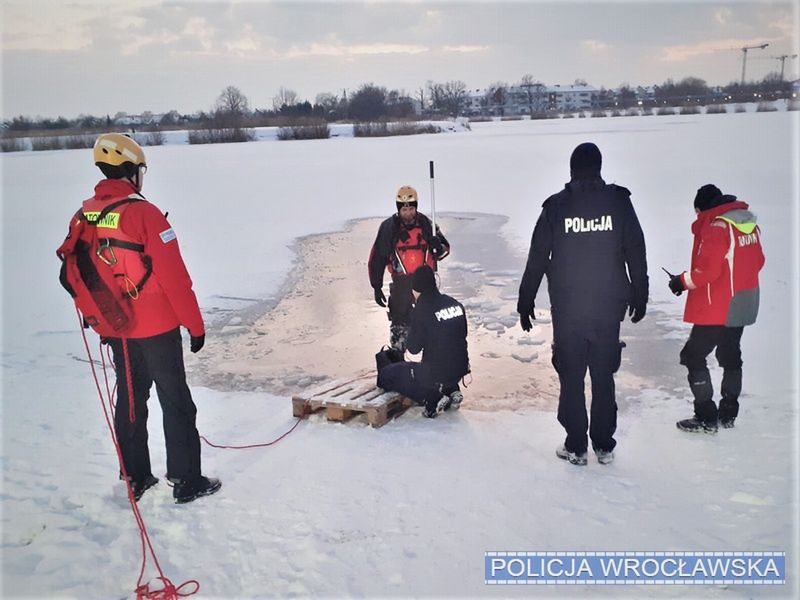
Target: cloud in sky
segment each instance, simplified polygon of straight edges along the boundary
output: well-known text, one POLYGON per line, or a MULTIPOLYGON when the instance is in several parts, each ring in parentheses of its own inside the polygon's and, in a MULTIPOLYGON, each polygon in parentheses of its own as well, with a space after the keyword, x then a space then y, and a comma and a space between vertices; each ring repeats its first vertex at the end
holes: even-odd
POLYGON ((730 8, 726 7, 722 7, 714 10, 714 15, 716 22, 720 25, 725 26, 729 24, 732 20, 733 12, 730 8))
POLYGON ((445 52, 459 53, 463 53, 467 54, 469 53, 484 52, 488 51, 490 47, 486 45, 460 45, 456 46, 445 46, 441 49, 445 52))
POLYGON ((786 37, 796 36, 797 32, 797 24, 791 13, 787 12, 779 15, 768 23, 769 28, 776 30, 786 37))
POLYGON ((603 52, 609 49, 610 45, 604 42, 592 39, 590 39, 581 41, 581 46, 585 49, 593 53, 598 53, 603 52))
POLYGON ((294 48, 284 54, 278 54, 279 58, 294 58, 319 56, 328 57, 349 57, 388 54, 399 54, 412 55, 421 54, 429 51, 428 46, 384 43, 348 45, 344 44, 335 44, 313 43, 304 48, 294 48))
MULTIPOLYGON (((795 16, 791 2, 661 2, 642 0, 623 2, 437 2, 421 0, 410 2, 208 2, 141 0, 135 4, 94 0, 2 0, 3 118, 18 114, 67 115, 177 109, 183 113, 205 108, 223 86, 235 85, 248 94, 254 107, 268 105, 280 86, 295 90, 301 99, 313 99, 317 93, 355 89, 366 81, 401 90, 415 90, 429 81, 463 80, 471 88, 483 87, 494 81, 517 82, 526 72, 547 83, 566 83, 581 78, 594 85, 650 84, 694 74, 712 83, 727 83, 740 57, 728 49, 770 40, 770 52, 793 54, 796 50, 795 16), (114 81, 115 96, 107 93, 109 79, 114 81)), ((763 76, 772 65, 753 63, 753 77, 763 76)))

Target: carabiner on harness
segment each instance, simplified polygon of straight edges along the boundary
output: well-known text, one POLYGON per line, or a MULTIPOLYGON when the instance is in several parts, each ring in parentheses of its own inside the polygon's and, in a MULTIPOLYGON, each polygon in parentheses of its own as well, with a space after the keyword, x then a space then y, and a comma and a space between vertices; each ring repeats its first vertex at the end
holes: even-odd
POLYGON ((97 257, 107 265, 110 267, 116 265, 117 261, 114 251, 111 245, 111 238, 100 240, 96 253, 97 257), (107 250, 108 258, 103 254, 107 250))

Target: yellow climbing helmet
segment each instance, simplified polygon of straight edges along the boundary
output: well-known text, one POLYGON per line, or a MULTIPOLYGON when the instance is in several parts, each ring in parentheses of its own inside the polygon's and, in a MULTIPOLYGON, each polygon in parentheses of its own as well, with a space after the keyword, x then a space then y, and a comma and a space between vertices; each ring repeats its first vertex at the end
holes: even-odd
POLYGON ((398 189, 396 196, 396 202, 398 210, 405 206, 412 206, 416 207, 418 203, 418 197, 417 192, 412 186, 403 186, 398 189))
POLYGON ((128 135, 117 133, 104 133, 99 136, 96 141, 93 148, 93 153, 95 165, 99 165, 104 164, 114 166, 120 166, 126 163, 131 163, 135 165, 145 165, 146 163, 144 151, 138 143, 128 135))

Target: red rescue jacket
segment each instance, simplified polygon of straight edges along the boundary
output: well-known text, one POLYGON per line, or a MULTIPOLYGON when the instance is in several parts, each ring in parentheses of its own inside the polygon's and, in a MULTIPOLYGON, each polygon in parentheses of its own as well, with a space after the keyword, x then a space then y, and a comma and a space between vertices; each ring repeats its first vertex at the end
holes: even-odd
POLYGON ((682 272, 681 279, 688 292, 683 321, 700 325, 721 325, 737 327, 754 323, 758 312, 759 298, 758 274, 765 262, 761 241, 761 234, 754 215, 748 209, 748 204, 735 200, 699 213, 692 227, 694 239, 690 272, 682 272))
POLYGON ((368 259, 368 268, 370 283, 373 288, 381 288, 384 271, 388 272, 393 280, 399 277, 410 276, 422 265, 427 265, 436 271, 437 261, 444 258, 450 250, 450 246, 437 224, 435 235, 430 219, 422 213, 417 213, 416 220, 410 225, 404 224, 397 213, 382 222, 368 259), (437 259, 432 252, 431 241, 435 236, 446 252, 437 259))
MULTIPOLYGON (((110 256, 112 251, 116 262, 111 268, 120 286, 131 298, 135 322, 127 337, 140 338, 162 334, 179 326, 185 326, 193 337, 205 334, 204 324, 190 278, 180 253, 176 236, 165 217, 156 206, 146 200, 121 205, 109 213, 98 225, 98 237, 109 242, 102 254, 110 256)), ((106 206, 121 199, 139 195, 134 186, 125 180, 104 179, 96 185, 94 196, 84 201, 82 208, 71 221, 68 237, 75 235, 80 225, 81 213, 99 213, 106 206)))
POLYGON ((414 227, 405 227, 405 235, 397 239, 393 253, 387 262, 387 270, 392 277, 403 275, 412 275, 419 267, 426 265, 433 269, 437 267, 428 243, 424 237, 422 227, 416 223, 414 227))

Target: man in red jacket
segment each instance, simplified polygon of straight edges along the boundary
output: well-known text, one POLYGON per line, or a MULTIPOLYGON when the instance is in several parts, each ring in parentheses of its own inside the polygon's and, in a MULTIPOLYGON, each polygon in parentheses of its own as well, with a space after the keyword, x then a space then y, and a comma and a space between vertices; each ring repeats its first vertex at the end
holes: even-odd
POLYGON ((725 195, 714 185, 708 183, 698 190, 694 204, 698 216, 692 227, 694 238, 691 269, 671 278, 669 286, 676 296, 688 289, 684 321, 694 324, 689 339, 680 354, 680 362, 688 368, 688 379, 694 398, 694 417, 677 422, 677 427, 683 431, 716 433, 719 424, 724 428, 732 428, 739 409, 738 399, 742 386, 742 365, 740 344, 744 326, 755 323, 759 304, 758 274, 765 262, 761 244, 761 234, 755 217, 746 203, 737 200, 735 196, 725 195), (705 358, 716 348, 717 361, 723 369, 719 409, 713 399, 713 389, 705 358))
POLYGON ((412 292, 412 276, 417 269, 425 265, 436 271, 438 262, 444 259, 450 252, 450 245, 437 225, 434 232, 433 224, 427 216, 417 211, 418 197, 416 190, 410 186, 401 186, 396 195, 396 213, 382 222, 369 256, 368 265, 370 284, 373 289, 375 302, 383 308, 388 304, 382 290, 384 270, 391 274, 390 294, 388 302, 390 326, 390 346, 401 352, 405 352, 411 311, 414 303, 412 292))
POLYGON ((173 494, 176 503, 184 503, 220 490, 221 482, 201 475, 200 442, 196 424, 196 408, 186 381, 180 327, 187 327, 191 337, 191 352, 196 353, 203 347, 205 338, 204 324, 188 273, 181 256, 175 232, 159 209, 140 194, 147 167, 143 150, 134 140, 124 134, 108 133, 99 136, 93 150, 95 163, 106 177, 96 185, 94 196, 85 201, 71 222, 67 239, 59 252, 81 235, 86 221, 96 224, 99 241, 97 255, 112 271, 120 287, 129 299, 133 318, 123 337, 103 337, 112 348, 118 385, 115 418, 115 429, 124 465, 136 499, 159 481, 152 473, 148 445, 147 419, 148 415, 147 401, 154 381, 162 409, 167 458, 167 476, 174 483, 173 494))

